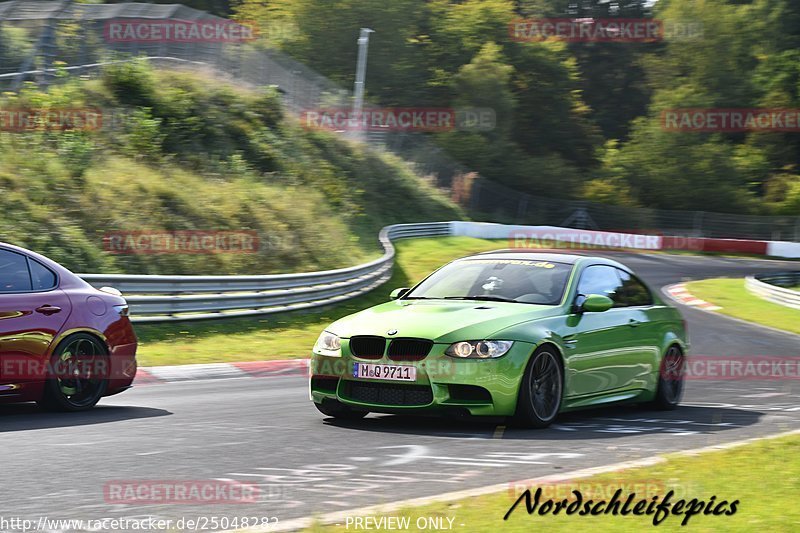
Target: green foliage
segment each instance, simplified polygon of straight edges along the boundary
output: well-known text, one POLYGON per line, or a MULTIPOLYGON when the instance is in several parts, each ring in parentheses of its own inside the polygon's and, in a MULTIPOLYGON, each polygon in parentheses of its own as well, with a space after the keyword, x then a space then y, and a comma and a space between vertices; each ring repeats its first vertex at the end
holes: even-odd
POLYGON ((152 105, 156 96, 156 84, 155 73, 150 69, 146 60, 142 58, 132 61, 113 63, 105 68, 103 78, 105 86, 110 90, 113 97, 131 106, 145 106, 152 105))
POLYGON ((84 132, 66 131, 59 135, 56 142, 58 155, 63 164, 71 177, 75 178, 79 178, 90 168, 93 157, 94 146, 88 134, 84 132))
POLYGON ((161 131, 162 119, 152 118, 152 109, 145 107, 135 109, 124 118, 127 133, 123 148, 128 155, 138 158, 148 158, 156 161, 162 152, 164 141, 167 135, 161 131))
POLYGON ((570 57, 567 48, 560 43, 527 43, 516 51, 515 63, 518 74, 514 81, 519 101, 513 137, 526 152, 539 157, 557 155, 579 167, 588 168, 595 165, 594 152, 602 140, 588 118, 588 109, 583 102, 577 86, 579 75, 574 59, 570 57))
POLYGON ((792 215, 797 215, 800 211, 800 176, 795 174, 778 174, 770 181, 767 191, 766 198, 770 205, 777 214, 792 215))
POLYGON ((800 175, 800 137, 795 133, 666 133, 660 126, 661 112, 667 108, 706 107, 719 108, 800 107, 800 3, 790 0, 678 0, 610 2, 606 0, 404 0, 389 2, 375 0, 239 0, 233 8, 237 17, 284 29, 265 39, 346 86, 352 85, 359 27, 376 29, 371 37, 366 88, 368 98, 383 105, 493 107, 499 124, 492 132, 453 132, 435 135, 436 143, 458 162, 488 178, 530 193, 599 199, 618 204, 673 208, 696 208, 755 213, 792 210, 794 189, 785 177, 800 175), (519 17, 628 18, 651 17, 661 20, 668 32, 663 43, 515 43, 509 33, 509 22, 519 17), (668 33, 689 24, 697 34, 668 33))
POLYGON ((508 139, 513 124, 516 101, 510 85, 514 69, 511 65, 504 64, 501 47, 492 42, 485 44, 469 63, 462 66, 453 78, 453 86, 455 94, 454 102, 457 108, 465 107, 490 108, 494 110, 497 123, 495 128, 487 133, 487 137, 508 139))
POLYGON ((268 2, 241 1, 235 8, 237 18, 241 20, 255 20, 260 28, 267 29, 263 34, 265 39, 272 44, 278 44, 305 63, 346 86, 352 86, 356 52, 356 44, 361 26, 373 29, 376 37, 370 44, 368 60, 369 91, 378 91, 383 95, 397 94, 398 100, 387 99, 388 105, 426 105, 417 99, 414 88, 424 86, 426 72, 423 65, 425 44, 419 30, 427 10, 424 0, 330 0, 323 2, 315 0, 277 0, 268 2))
POLYGON ((581 194, 581 198, 593 202, 610 205, 616 205, 633 207, 637 206, 629 186, 620 180, 597 178, 589 181, 584 184, 581 194))
POLYGON ((660 116, 638 119, 634 124, 630 141, 619 150, 609 150, 604 161, 606 167, 613 170, 611 177, 629 185, 636 198, 645 205, 669 209, 683 209, 717 211, 752 211, 755 206, 755 198, 749 186, 753 178, 752 167, 757 166, 764 170, 758 155, 750 153, 724 142, 717 136, 699 135, 691 136, 666 132, 661 129, 660 116))
POLYGON ((411 172, 401 160, 367 151, 324 133, 308 132, 284 115, 275 93, 247 91, 197 75, 152 70, 144 60, 110 67, 99 80, 70 80, 44 93, 30 85, 18 95, 5 95, 0 107, 81 108, 90 105, 105 111, 104 127, 96 131, 0 132, 0 240, 33 248, 79 272, 114 272, 176 274, 246 274, 340 268, 377 256, 376 234, 383 225, 398 222, 459 219, 464 215, 446 198, 411 172), (104 236, 113 231, 247 230, 257 232, 261 244, 256 254, 190 254, 114 255, 103 251, 104 236))
POLYGON ((668 24, 690 20, 702 26, 702 38, 669 40, 663 52, 644 61, 654 90, 648 114, 633 121, 629 142, 604 154, 605 173, 628 184, 638 200, 647 206, 755 213, 776 211, 792 214, 791 186, 781 174, 796 174, 800 144, 793 134, 751 132, 727 134, 666 132, 661 126, 661 111, 673 108, 730 108, 799 107, 797 51, 786 46, 796 41, 800 28, 787 27, 784 34, 774 31, 788 11, 798 12, 787 2, 726 2, 722 0, 673 0, 657 8, 657 16, 668 24))
POLYGON ((550 184, 544 189, 560 196, 574 192, 572 176, 580 175, 579 169, 598 165, 593 153, 600 140, 586 117, 588 110, 580 96, 578 71, 564 46, 511 42, 508 24, 516 17, 515 2, 508 0, 402 0, 387 2, 380 0, 277 0, 269 2, 242 0, 235 8, 237 18, 258 20, 262 25, 280 20, 293 30, 291 38, 267 40, 347 87, 352 84, 359 27, 368 27, 376 31, 370 36, 366 89, 368 97, 387 106, 432 107, 440 106, 493 108, 497 116, 497 129, 481 133, 457 131, 437 136, 436 140, 450 155, 489 178, 541 194, 543 184, 550 184), (563 170, 566 174, 560 177, 535 171, 538 166, 563 170), (561 187, 551 186, 560 180, 561 187))
POLYGON ((1 70, 14 72, 18 70, 32 50, 32 44, 27 29, 5 25, 0 25, 0 65, 5 68, 1 70))

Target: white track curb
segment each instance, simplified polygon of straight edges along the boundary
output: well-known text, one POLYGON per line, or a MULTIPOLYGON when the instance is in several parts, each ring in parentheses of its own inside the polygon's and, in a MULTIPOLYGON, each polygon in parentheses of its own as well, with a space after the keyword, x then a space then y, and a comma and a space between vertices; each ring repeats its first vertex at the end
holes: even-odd
POLYGON ((269 377, 297 375, 307 376, 310 359, 293 359, 291 360, 281 360, 223 363, 197 364, 167 366, 139 367, 134 384, 146 384, 168 382, 234 378, 245 377, 269 377))
MULTIPOLYGON (((770 331, 772 333, 776 333, 791 336, 795 338, 800 337, 797 333, 795 333, 758 323, 749 321, 729 315, 716 312, 716 309, 711 309, 704 307, 693 306, 697 309, 722 318, 740 323, 747 326, 758 328, 770 331)), ((680 303, 684 303, 683 301, 674 296, 670 290, 682 284, 663 287, 661 290, 663 294, 680 303)), ((718 307, 717 309, 723 309, 718 307)))
POLYGON ((667 287, 666 290, 672 298, 685 305, 699 308, 710 311, 716 311, 723 308, 715 305, 695 297, 688 292, 684 283, 677 284, 667 287))

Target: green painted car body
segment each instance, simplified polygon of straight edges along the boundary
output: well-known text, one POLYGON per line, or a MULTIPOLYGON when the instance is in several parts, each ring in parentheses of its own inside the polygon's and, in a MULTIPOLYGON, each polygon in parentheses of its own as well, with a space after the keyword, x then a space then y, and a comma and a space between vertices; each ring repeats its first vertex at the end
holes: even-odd
MULTIPOLYGON (((337 320, 325 330, 339 338, 340 350, 336 354, 314 347, 310 371, 310 398, 319 405, 329 402, 364 411, 385 413, 467 411, 472 415, 513 416, 517 410, 521 384, 532 355, 542 346, 556 351, 561 362, 563 384, 559 412, 628 401, 645 402, 655 399, 662 360, 670 347, 677 346, 683 354, 688 348, 684 321, 678 311, 639 281, 627 267, 615 261, 599 257, 497 251, 457 260, 447 265, 459 269, 458 261, 490 261, 528 265, 555 265, 565 271, 562 295, 551 305, 475 299, 413 299, 416 290, 424 281, 398 298, 337 320), (585 296, 579 293, 579 285, 592 286, 591 277, 600 272, 610 275, 609 267, 637 283, 638 292, 629 305, 617 294, 604 294, 624 301, 605 311, 590 311, 580 308, 585 296), (495 358, 458 358, 445 353, 454 343, 485 340, 514 341, 506 354, 495 358), (413 365, 417 369, 414 382, 355 377, 355 364, 413 365), (412 348, 412 357, 390 357, 392 342, 405 340, 432 342, 426 356, 412 348), (376 342, 376 352, 365 358, 354 355, 353 343, 376 342), (385 339, 382 351, 379 339, 385 339)), ((606 299, 593 294, 589 308, 606 299)))

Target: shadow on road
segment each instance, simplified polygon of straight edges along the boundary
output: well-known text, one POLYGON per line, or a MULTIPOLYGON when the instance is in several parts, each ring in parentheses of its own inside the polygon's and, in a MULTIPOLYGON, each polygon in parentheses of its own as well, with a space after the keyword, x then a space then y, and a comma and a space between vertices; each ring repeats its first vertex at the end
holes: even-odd
POLYGON ((562 414, 553 425, 546 429, 530 429, 518 428, 499 418, 485 420, 476 417, 463 419, 436 417, 415 417, 404 415, 372 415, 362 420, 348 421, 326 418, 324 424, 354 430, 442 437, 515 440, 584 440, 609 439, 637 435, 671 435, 714 434, 756 424, 764 413, 754 410, 685 406, 675 411, 654 411, 633 406, 562 414))
POLYGON ((117 406, 106 406, 100 405, 89 411, 74 413, 57 413, 43 412, 33 402, 24 404, 0 405, 0 433, 4 432, 34 430, 99 424, 137 419, 143 419, 171 415, 172 413, 166 410, 143 407, 117 406))

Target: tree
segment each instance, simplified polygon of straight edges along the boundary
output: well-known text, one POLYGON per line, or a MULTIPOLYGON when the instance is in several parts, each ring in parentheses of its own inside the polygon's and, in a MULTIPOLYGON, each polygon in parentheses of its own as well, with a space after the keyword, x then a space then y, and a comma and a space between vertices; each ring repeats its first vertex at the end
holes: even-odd
POLYGON ((22 65, 26 58, 32 51, 33 47, 30 38, 26 29, 4 25, 0 25, 0 65, 3 65, 7 71, 15 71, 22 65))
POLYGON ((503 167, 503 158, 508 156, 507 150, 509 146, 516 103, 510 85, 513 68, 505 63, 499 45, 487 42, 470 63, 462 66, 452 80, 452 85, 455 96, 453 102, 456 109, 485 108, 494 110, 495 126, 489 131, 454 131, 440 135, 439 141, 458 161, 488 176, 495 174, 496 169, 503 167))
MULTIPOLYGON (((702 24, 703 35, 700 39, 667 41, 664 53, 647 58, 647 72, 654 91, 647 116, 635 121, 630 140, 617 151, 608 154, 604 161, 606 170, 626 181, 643 204, 657 207, 703 209, 737 212, 757 212, 765 209, 758 201, 768 189, 776 196, 793 188, 769 184, 777 174, 786 183, 785 173, 797 173, 798 143, 792 135, 777 133, 680 133, 665 131, 661 124, 661 111, 675 108, 734 108, 797 107, 798 56, 795 50, 798 28, 781 35, 773 30, 787 16, 796 16, 798 9, 782 1, 777 3, 761 0, 745 3, 734 3, 721 0, 673 0, 657 10, 657 16, 667 21, 695 20, 702 24)), ((782 198, 772 198, 778 204, 782 198)))
POLYGON ((300 61, 347 87, 353 87, 359 33, 362 26, 373 29, 369 47, 366 90, 368 95, 376 95, 384 105, 412 105, 423 106, 425 81, 427 74, 420 50, 423 45, 417 37, 417 27, 426 10, 425 0, 336 0, 277 0, 267 3, 244 0, 236 6, 236 19, 254 19, 261 25, 267 24, 268 29, 283 24, 285 29, 266 33, 274 37, 273 42, 300 61), (268 26, 270 20, 276 21, 274 26, 268 26))

